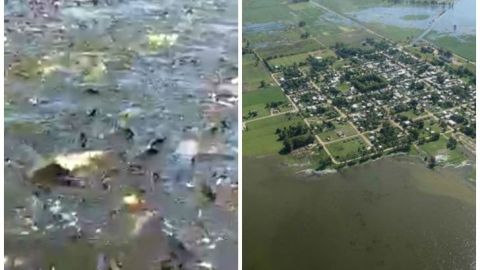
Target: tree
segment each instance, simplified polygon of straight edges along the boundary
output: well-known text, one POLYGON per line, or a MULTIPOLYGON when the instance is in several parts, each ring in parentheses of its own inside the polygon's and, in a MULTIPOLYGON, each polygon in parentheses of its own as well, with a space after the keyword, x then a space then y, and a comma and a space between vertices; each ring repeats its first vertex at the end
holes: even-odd
POLYGON ((427 165, 429 169, 434 169, 434 168, 436 165, 436 160, 434 156, 430 156, 428 163, 428 165, 427 165))
POLYGON ((302 33, 300 37, 303 39, 307 39, 310 35, 310 33, 309 32, 306 32, 302 33))
POLYGON ((451 136, 447 142, 447 145, 446 145, 448 149, 453 150, 455 149, 457 145, 457 141, 452 137, 451 136))
POLYGON ((306 22, 304 21, 300 21, 298 24, 299 27, 304 27, 306 24, 306 22))
POLYGON ((264 88, 266 85, 265 81, 263 79, 260 83, 260 88, 264 88))

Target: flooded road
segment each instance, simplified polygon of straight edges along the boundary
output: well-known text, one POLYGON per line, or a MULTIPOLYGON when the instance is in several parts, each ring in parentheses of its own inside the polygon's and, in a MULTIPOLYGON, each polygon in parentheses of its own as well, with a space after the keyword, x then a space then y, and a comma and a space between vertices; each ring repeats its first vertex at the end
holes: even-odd
POLYGON ((244 159, 243 220, 243 248, 244 266, 248 269, 459 269, 475 269, 475 189, 464 179, 467 175, 465 171, 451 168, 427 169, 424 164, 409 159, 389 157, 352 168, 339 173, 310 177, 299 175, 284 167, 274 158, 244 159))
POLYGON ((237 268, 237 84, 237 1, 208 0, 204 1, 137 1, 27 1, 6 1, 5 8, 5 253, 6 269, 231 269, 237 268))

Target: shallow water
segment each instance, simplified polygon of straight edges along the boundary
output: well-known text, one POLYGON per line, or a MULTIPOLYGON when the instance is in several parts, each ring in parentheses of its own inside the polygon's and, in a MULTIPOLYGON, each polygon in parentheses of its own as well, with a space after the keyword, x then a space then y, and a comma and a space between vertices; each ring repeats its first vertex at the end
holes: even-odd
POLYGON ((475 15, 475 0, 460 0, 455 2, 452 8, 444 8, 440 6, 404 5, 394 5, 390 6, 366 8, 358 11, 349 13, 352 16, 361 21, 369 23, 380 23, 405 28, 412 28, 426 30, 434 22, 433 30, 441 34, 446 34, 455 36, 470 35, 475 35, 475 28, 476 24, 475 15), (408 15, 425 15, 429 18, 418 20, 409 20, 404 18, 408 15), (441 15, 439 19, 435 18, 445 10, 445 13, 441 15), (458 26, 454 32, 454 25, 458 26))
POLYGON ((134 0, 127 1, 101 1, 97 7, 83 0, 80 6, 68 1, 62 1, 58 12, 48 6, 34 12, 25 1, 10 1, 6 4, 5 85, 5 223, 6 257, 20 269, 56 266, 56 269, 91 269, 105 258, 118 258, 127 269, 151 269, 161 261, 174 260, 191 269, 201 262, 210 263, 219 269, 237 269, 236 189, 237 175, 236 147, 238 138, 236 102, 222 104, 211 98, 212 93, 230 92, 237 87, 229 81, 237 75, 237 1, 148 1, 134 0), (53 186, 48 193, 40 189, 30 181, 28 174, 32 169, 56 155, 87 150, 111 150, 118 158, 109 190, 104 190, 99 182, 105 177, 104 172, 89 175, 87 188, 53 186), (146 202, 146 211, 132 213, 122 210, 122 197, 132 191, 141 193, 146 202), (202 157, 193 166, 187 157, 176 151, 182 141, 195 140, 199 145, 198 154, 202 157), (149 47, 148 36, 160 34, 178 34, 178 40, 171 46, 149 47), (205 201, 195 185, 201 182, 212 187, 218 198, 214 201, 205 201), (144 153, 151 141, 165 137, 165 141, 155 156, 144 153), (85 147, 81 146, 81 132, 87 139, 85 147), (126 128, 133 133, 133 137, 126 136, 126 128), (119 210, 113 219, 112 210, 119 210))
POLYGON ((284 167, 274 158, 244 159, 243 203, 243 248, 244 266, 248 269, 436 269, 475 269, 475 189, 465 180, 466 172, 462 170, 444 169, 429 170, 421 163, 406 158, 386 158, 346 170, 339 173, 308 177, 299 175, 284 167))

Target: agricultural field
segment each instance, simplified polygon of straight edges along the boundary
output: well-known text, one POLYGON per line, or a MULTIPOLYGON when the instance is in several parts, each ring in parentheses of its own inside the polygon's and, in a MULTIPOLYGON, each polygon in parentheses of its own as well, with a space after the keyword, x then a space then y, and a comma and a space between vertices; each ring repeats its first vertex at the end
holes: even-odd
POLYGON ((282 103, 278 108, 279 111, 283 111, 287 110, 291 108, 288 100, 285 96, 282 91, 279 87, 270 86, 254 91, 247 92, 243 94, 243 106, 242 110, 244 119, 246 119, 247 115, 251 112, 256 112, 257 116, 247 119, 250 120, 254 118, 263 116, 270 115, 270 109, 266 107, 268 103, 282 103))
POLYGON ((431 34, 427 36, 427 40, 431 42, 435 45, 450 51, 454 53, 471 61, 476 61, 476 47, 475 36, 471 35, 459 37, 455 37, 442 35, 439 35, 435 33, 431 33, 431 34))
POLYGON ((400 42, 407 43, 416 37, 420 35, 423 31, 422 29, 416 28, 401 27, 379 23, 368 23, 367 26, 371 29, 380 34, 396 42, 400 42))
POLYGON ((295 125, 303 122, 302 118, 294 114, 285 114, 276 116, 251 122, 245 124, 246 126, 243 132, 243 156, 252 156, 275 155, 281 150, 283 146, 281 142, 279 141, 275 132, 277 128, 281 129, 290 125, 295 125))
POLYGON ((339 161, 345 161, 356 158, 360 157, 360 151, 368 146, 366 144, 360 137, 353 137, 355 138, 348 139, 341 141, 332 143, 326 145, 327 148, 333 156, 333 157, 339 161))
POLYGON ((268 60, 274 58, 285 56, 294 55, 318 50, 325 48, 321 44, 316 41, 312 39, 304 39, 306 40, 301 40, 294 43, 278 45, 266 48, 261 48, 257 50, 258 54, 264 59, 268 60))
POLYGON ((290 13, 290 9, 285 5, 281 5, 275 4, 277 5, 272 5, 253 9, 243 13, 244 15, 243 19, 245 24, 254 23, 254 24, 270 22, 274 22, 283 21, 287 18, 292 17, 290 13))
POLYGON ((268 70, 264 65, 262 61, 260 61, 252 54, 243 55, 243 74, 244 72, 243 86, 242 87, 245 92, 256 90, 261 86, 261 82, 264 81, 267 86, 273 83, 273 81, 268 70))
POLYGON ((301 65, 305 63, 307 58, 310 54, 311 53, 302 53, 300 54, 292 55, 273 59, 268 61, 268 64, 272 67, 289 66, 294 64, 298 64, 301 65))

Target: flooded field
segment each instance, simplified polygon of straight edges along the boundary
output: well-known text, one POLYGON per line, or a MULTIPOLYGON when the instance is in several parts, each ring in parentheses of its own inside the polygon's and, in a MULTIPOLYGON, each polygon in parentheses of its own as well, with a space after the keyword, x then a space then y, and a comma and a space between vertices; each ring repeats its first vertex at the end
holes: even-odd
POLYGON ((417 28, 425 30, 432 26, 434 31, 444 34, 448 34, 457 36, 466 35, 475 35, 475 0, 459 0, 451 7, 420 5, 413 5, 409 4, 380 7, 367 8, 356 12, 348 13, 356 18, 365 22, 375 22, 388 24, 400 27, 411 28, 417 28))
POLYGON ((476 4, 476 0, 455 0, 452 5, 416 5, 407 3, 383 6, 371 7, 346 13, 350 16, 370 26, 382 28, 386 36, 396 37, 398 35, 409 36, 413 42, 425 39, 444 49, 450 50, 474 62, 475 59, 476 14, 475 16, 476 4))
POLYGON ((409 158, 389 157, 337 173, 320 176, 301 176, 287 169, 275 158, 249 158, 244 160, 243 219, 243 248, 244 266, 248 269, 441 269, 475 269, 475 189, 465 180, 470 169, 439 168, 431 171, 423 164, 409 158))
POLYGON ((237 83, 237 2, 228 0, 184 1, 136 0, 112 1, 43 1, 9 0, 5 6, 5 265, 9 269, 237 269, 237 83))

